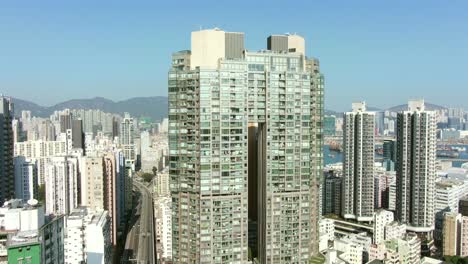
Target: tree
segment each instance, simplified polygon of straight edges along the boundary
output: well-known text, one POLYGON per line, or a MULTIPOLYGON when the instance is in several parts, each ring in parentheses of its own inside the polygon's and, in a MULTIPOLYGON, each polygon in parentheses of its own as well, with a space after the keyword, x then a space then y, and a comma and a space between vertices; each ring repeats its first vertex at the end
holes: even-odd
POLYGON ((157 167, 153 166, 152 171, 154 176, 155 175, 156 176, 157 175, 157 171, 158 171, 157 167))
POLYGON ((38 191, 38 201, 39 201, 43 203, 45 202, 45 184, 43 184, 39 186, 38 191))
POLYGON ((152 178, 153 180, 154 175, 150 173, 144 173, 140 176, 144 179, 143 180, 147 182, 151 182, 152 178))

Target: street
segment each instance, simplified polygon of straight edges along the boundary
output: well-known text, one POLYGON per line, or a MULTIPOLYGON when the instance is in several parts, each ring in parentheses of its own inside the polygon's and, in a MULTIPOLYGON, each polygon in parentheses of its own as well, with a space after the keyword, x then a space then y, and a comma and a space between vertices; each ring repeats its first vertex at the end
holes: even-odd
POLYGON ((124 254, 122 262, 125 263, 151 264, 155 263, 155 257, 154 246, 155 248, 154 229, 153 204, 151 191, 142 183, 135 180, 134 185, 135 189, 138 190, 140 195, 138 204, 135 210, 135 220, 134 224, 127 235, 124 254))

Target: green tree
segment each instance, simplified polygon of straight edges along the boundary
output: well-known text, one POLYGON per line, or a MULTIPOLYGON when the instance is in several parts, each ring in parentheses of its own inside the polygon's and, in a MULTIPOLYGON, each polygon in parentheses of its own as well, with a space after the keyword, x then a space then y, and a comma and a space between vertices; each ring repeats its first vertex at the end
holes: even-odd
POLYGON ((45 184, 41 185, 40 185, 38 189, 38 201, 42 203, 46 202, 45 201, 45 192, 46 192, 45 188, 45 184))
POLYGON ((144 181, 149 182, 153 179, 154 175, 150 173, 144 173, 140 176, 142 177, 144 181))
POLYGON ((153 166, 152 171, 154 176, 155 175, 156 177, 157 174, 157 170, 158 172, 157 167, 153 166))

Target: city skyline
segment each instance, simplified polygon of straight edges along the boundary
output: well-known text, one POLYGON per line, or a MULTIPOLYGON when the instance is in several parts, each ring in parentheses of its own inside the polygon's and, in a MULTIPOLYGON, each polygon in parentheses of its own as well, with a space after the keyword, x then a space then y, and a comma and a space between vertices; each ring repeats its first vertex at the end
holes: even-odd
POLYGON ((205 1, 153 2, 145 0, 136 3, 84 0, 78 3, 47 0, 24 5, 13 2, 0 5, 0 58, 0 79, 3 83, 0 99, 0 263, 84 263, 277 264, 361 264, 366 263, 455 264, 468 262, 468 111, 465 66, 468 56, 468 19, 463 11, 468 9, 468 3, 456 0, 446 4, 431 0, 420 3, 363 1, 339 4, 274 1, 205 1))
POLYGON ((326 108, 345 112, 350 101, 360 101, 364 99, 371 105, 387 107, 423 96, 426 101, 448 106, 468 108, 464 100, 466 77, 462 72, 468 56, 464 48, 467 44, 466 19, 463 13, 466 2, 452 2, 448 5, 431 1, 423 4, 398 2, 386 3, 372 3, 365 1, 358 3, 343 3, 338 7, 319 3, 288 6, 287 12, 296 14, 287 20, 275 20, 283 14, 282 5, 255 3, 248 3, 252 10, 245 10, 243 3, 229 6, 229 12, 224 12, 226 6, 209 1, 195 4, 188 2, 181 8, 171 3, 153 4, 144 1, 140 5, 126 4, 110 6, 105 3, 81 2, 77 4, 48 1, 24 6, 17 3, 4 3, 0 13, 0 30, 6 34, 0 46, 0 54, 5 62, 0 67, 0 76, 4 85, 2 93, 25 100, 35 100, 42 105, 50 105, 68 99, 101 96, 114 100, 134 97, 135 93, 143 96, 166 95, 169 54, 174 50, 187 50, 190 44, 186 39, 190 35, 177 33, 217 27, 227 30, 243 30, 246 34, 246 45, 254 51, 264 48, 262 42, 266 33, 281 34, 288 32, 303 35, 309 48, 309 56, 313 54, 322 60, 321 70, 327 75, 325 101, 326 108), (392 95, 392 100, 387 100, 386 91, 401 91, 392 95), (266 22, 256 27, 250 26, 260 18, 266 22), (256 7, 260 7, 267 16, 255 14, 256 7), (173 24, 169 31, 167 24, 172 19, 177 19, 178 23, 173 24), (442 89, 447 92, 442 95, 437 93, 442 89), (46 97, 38 97, 46 93, 51 95, 46 97), (178 11, 173 14, 165 9, 178 11))

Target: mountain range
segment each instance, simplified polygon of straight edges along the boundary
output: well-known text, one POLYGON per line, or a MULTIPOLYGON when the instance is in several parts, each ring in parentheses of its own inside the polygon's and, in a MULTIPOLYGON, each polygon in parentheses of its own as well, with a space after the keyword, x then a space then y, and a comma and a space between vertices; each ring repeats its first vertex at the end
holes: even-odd
POLYGON ((98 97, 87 99, 74 99, 59 103, 52 106, 42 106, 32 102, 19 99, 13 98, 14 107, 16 116, 20 116, 22 110, 27 110, 31 111, 33 116, 44 117, 48 117, 55 111, 62 110, 67 108, 72 109, 98 109, 105 112, 121 114, 127 112, 136 117, 149 117, 154 121, 158 121, 168 116, 168 101, 166 96, 155 96, 153 97, 137 97, 116 102, 102 97, 98 97))
MULTIPOLYGON (((31 111, 33 116, 46 117, 50 116, 55 111, 62 110, 67 108, 72 109, 99 109, 105 112, 122 114, 127 112, 136 117, 149 117, 154 121, 158 121, 168 116, 168 98, 165 96, 154 96, 152 97, 137 97, 116 102, 102 97, 98 97, 86 99, 74 99, 59 103, 52 106, 42 106, 32 102, 15 98, 13 98, 15 113, 16 116, 20 116, 22 110, 27 110, 31 111)), ((386 109, 381 109, 374 107, 368 107, 368 111, 383 111, 387 110, 393 112, 401 111, 407 109, 407 105, 403 104, 386 109)), ((427 110, 445 109, 445 107, 429 103, 425 103, 427 110)), ((343 113, 341 112, 325 109, 325 115, 340 115, 343 113)))

